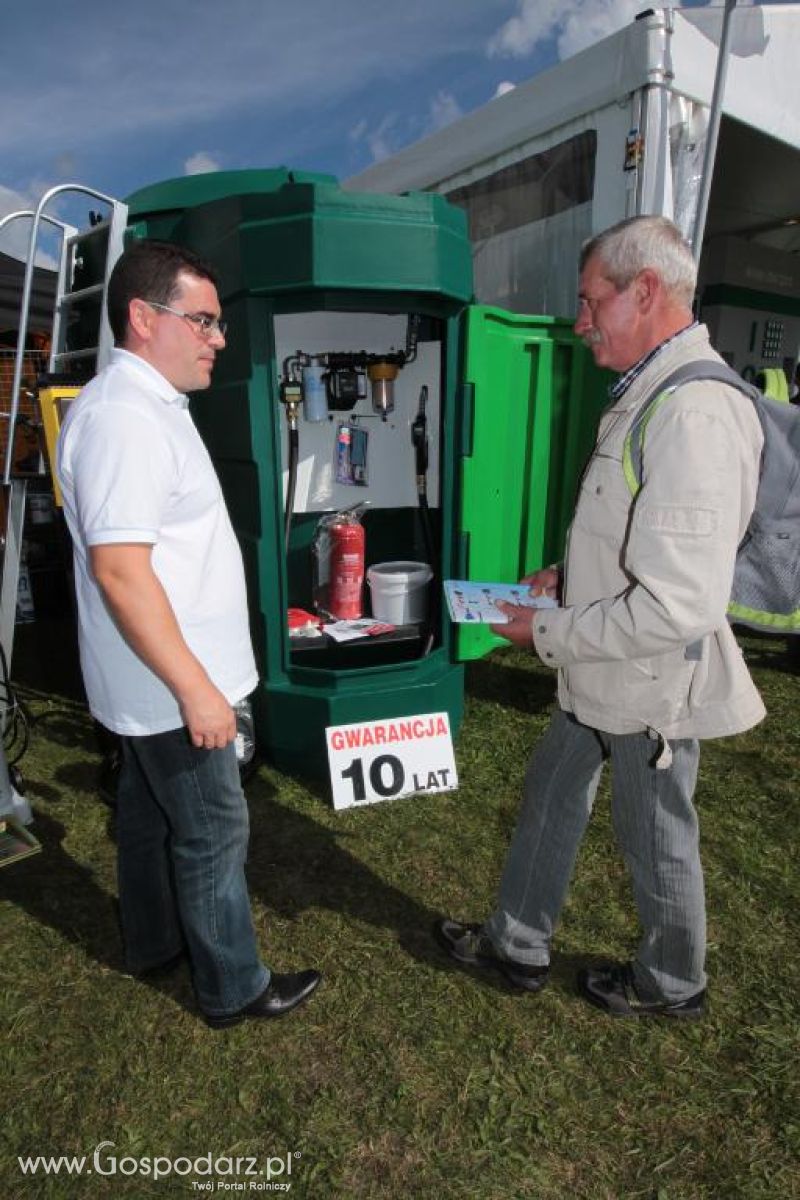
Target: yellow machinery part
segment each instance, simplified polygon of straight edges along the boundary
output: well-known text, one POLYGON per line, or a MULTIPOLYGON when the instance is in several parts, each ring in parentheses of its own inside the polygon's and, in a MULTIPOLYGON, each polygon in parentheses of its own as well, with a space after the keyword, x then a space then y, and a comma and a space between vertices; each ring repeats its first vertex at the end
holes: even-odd
POLYGON ((60 428, 70 403, 79 393, 82 388, 74 386, 48 386, 39 391, 38 398, 49 468, 52 477, 54 502, 57 506, 62 507, 62 498, 56 472, 56 447, 60 428))

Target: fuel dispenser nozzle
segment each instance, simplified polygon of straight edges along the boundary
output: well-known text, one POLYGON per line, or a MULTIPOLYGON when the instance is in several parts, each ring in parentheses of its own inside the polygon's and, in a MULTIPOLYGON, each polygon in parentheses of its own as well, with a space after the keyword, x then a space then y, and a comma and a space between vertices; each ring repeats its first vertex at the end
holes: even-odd
POLYGON ((428 390, 427 385, 423 385, 420 391, 419 404, 417 414, 411 426, 411 435, 412 443, 415 449, 417 491, 420 496, 425 496, 427 491, 428 446, 426 408, 428 396, 428 390))

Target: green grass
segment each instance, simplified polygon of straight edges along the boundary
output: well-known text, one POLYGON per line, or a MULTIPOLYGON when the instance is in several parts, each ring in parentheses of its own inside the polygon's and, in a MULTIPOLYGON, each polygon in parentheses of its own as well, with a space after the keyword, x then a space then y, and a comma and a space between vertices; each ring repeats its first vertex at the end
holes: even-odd
POLYGON ((787 668, 782 643, 750 640, 746 650, 771 713, 765 724, 745 735, 705 745, 698 792, 709 908, 710 1015, 699 1025, 615 1022, 585 1005, 573 992, 576 967, 598 955, 625 956, 636 942, 636 925, 625 872, 613 845, 606 788, 601 791, 559 932, 552 984, 539 996, 520 995, 451 967, 431 941, 430 924, 441 911, 475 920, 491 906, 515 814, 527 753, 547 722, 553 678, 528 655, 507 649, 470 668, 466 718, 457 742, 460 791, 334 814, 324 795, 264 767, 248 788, 253 827, 249 873, 256 918, 267 959, 281 971, 319 965, 326 977, 311 1004, 281 1022, 245 1024, 222 1034, 198 1021, 186 972, 154 986, 137 983, 123 974, 114 907, 114 853, 109 810, 96 796, 98 753, 84 708, 69 699, 27 692, 36 721, 24 768, 44 853, 0 871, 4 1097, 2 1176, 8 1197, 188 1196, 198 1176, 21 1176, 16 1155, 90 1155, 101 1141, 118 1156, 255 1156, 263 1170, 270 1156, 291 1156, 294 1197, 434 1197, 557 1200, 788 1200, 799 1196, 800 1110, 797 1080, 799 964, 796 868, 800 679, 787 668))

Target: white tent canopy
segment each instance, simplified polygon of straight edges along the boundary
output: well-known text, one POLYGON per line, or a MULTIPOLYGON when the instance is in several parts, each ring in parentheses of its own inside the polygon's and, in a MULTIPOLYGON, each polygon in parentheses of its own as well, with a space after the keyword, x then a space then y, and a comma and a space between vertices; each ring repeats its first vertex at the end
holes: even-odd
MULTIPOLYGON (((373 166, 346 183, 351 189, 390 192, 429 189, 444 193, 468 210, 475 255, 477 299, 518 310, 569 314, 574 308, 576 250, 584 238, 636 212, 661 212, 674 217, 690 237, 693 224, 723 17, 722 8, 650 10, 623 30, 500 97, 452 125, 373 166)), ((706 229, 710 238, 721 232, 762 238, 774 246, 797 249, 800 227, 784 224, 800 212, 800 106, 797 102, 797 65, 800 60, 800 6, 783 4, 737 8, 732 15, 723 117, 706 229)))

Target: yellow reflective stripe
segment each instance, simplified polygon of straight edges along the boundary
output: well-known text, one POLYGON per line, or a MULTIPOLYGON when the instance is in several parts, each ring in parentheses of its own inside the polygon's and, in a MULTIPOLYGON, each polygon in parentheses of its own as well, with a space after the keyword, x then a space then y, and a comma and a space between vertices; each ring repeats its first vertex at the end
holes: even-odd
POLYGON ((753 609, 732 601, 728 606, 727 613, 731 619, 755 623, 763 627, 785 632, 800 631, 800 609, 790 614, 779 614, 753 609))
POLYGON ((644 436, 647 425, 661 403, 675 390, 678 385, 674 385, 658 395, 648 406, 643 414, 639 413, 624 440, 622 464, 624 476, 631 495, 635 498, 642 485, 633 463, 632 446, 633 431, 636 429, 639 436, 640 450, 643 450, 644 436))
POLYGON ((622 463, 624 476, 628 487, 632 497, 636 496, 641 486, 633 465, 631 450, 632 433, 629 431, 625 439, 623 451, 623 456, 622 463))
POLYGON ((778 402, 789 403, 788 383, 783 368, 765 368, 763 372, 765 383, 763 391, 766 396, 778 402))

